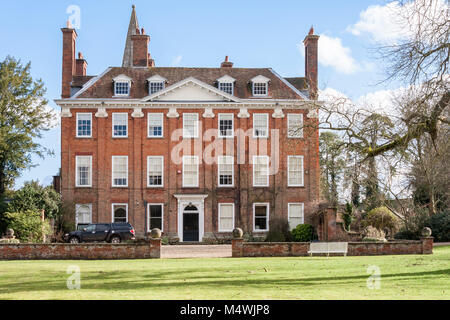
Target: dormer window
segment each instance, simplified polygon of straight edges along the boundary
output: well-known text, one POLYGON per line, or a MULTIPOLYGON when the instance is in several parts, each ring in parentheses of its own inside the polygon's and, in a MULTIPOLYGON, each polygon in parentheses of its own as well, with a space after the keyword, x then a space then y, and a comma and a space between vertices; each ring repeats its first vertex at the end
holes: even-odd
POLYGON ((152 77, 147 79, 149 86, 149 95, 156 93, 165 89, 165 85, 167 81, 168 80, 158 75, 156 75, 152 77))
POLYGON ((268 96, 269 86, 270 79, 269 79, 261 75, 256 77, 251 80, 252 84, 252 90, 253 96, 258 97, 266 97, 268 96))
POLYGON ((132 79, 124 75, 120 75, 113 79, 114 83, 114 96, 119 97, 129 96, 130 95, 131 81, 132 79))
POLYGON ((222 91, 231 95, 235 95, 234 94, 235 79, 231 77, 226 75, 227 76, 221 77, 221 78, 217 80, 218 85, 218 89, 222 91))

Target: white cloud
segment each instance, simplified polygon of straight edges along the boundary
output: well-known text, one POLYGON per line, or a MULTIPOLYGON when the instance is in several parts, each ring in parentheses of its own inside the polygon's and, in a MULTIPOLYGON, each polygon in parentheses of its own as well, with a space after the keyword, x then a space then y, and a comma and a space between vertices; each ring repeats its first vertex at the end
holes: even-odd
POLYGON ((179 66, 183 58, 183 56, 181 55, 179 55, 175 58, 174 58, 171 65, 173 66, 171 67, 175 67, 179 66))
POLYGON ((397 1, 391 2, 383 6, 377 5, 370 6, 360 14, 360 20, 355 24, 348 27, 346 30, 356 36, 369 35, 371 40, 377 43, 384 44, 394 44, 399 41, 407 39, 413 35, 419 26, 419 21, 423 22, 421 28, 428 28, 432 26, 432 21, 438 21, 447 18, 448 6, 444 0, 434 0, 426 4, 431 6, 431 10, 427 10, 428 16, 423 15, 424 9, 422 6, 422 1, 412 1, 402 5, 397 1))
POLYGON ((320 47, 319 52, 319 63, 325 66, 335 68, 338 72, 346 74, 352 74, 358 71, 360 67, 352 56, 351 49, 343 45, 341 38, 336 38, 330 37, 326 35, 321 35, 319 42, 320 47))

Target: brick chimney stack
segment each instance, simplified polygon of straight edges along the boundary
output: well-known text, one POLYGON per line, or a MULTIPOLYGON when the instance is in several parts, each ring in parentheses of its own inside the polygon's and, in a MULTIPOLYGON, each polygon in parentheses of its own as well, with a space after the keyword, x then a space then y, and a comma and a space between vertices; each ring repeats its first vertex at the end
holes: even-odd
POLYGON ((310 96, 312 100, 318 100, 318 49, 319 36, 315 34, 314 29, 312 26, 309 32, 304 41, 305 49, 305 75, 307 79, 308 83, 310 87, 310 96))
POLYGON ((221 68, 232 68, 234 64, 233 63, 229 61, 229 56, 227 56, 226 55, 225 60, 223 63, 222 61, 221 68))
POLYGON ((75 75, 78 76, 86 76, 87 68, 87 62, 84 58, 81 52, 78 53, 78 58, 76 61, 76 71, 75 75))
POLYGON ((68 20, 67 27, 61 29, 63 34, 63 51, 62 74, 62 98, 71 98, 71 85, 73 77, 76 73, 76 54, 75 50, 77 35, 76 31, 72 27, 71 23, 68 20))
POLYGON ((133 67, 149 67, 149 52, 148 47, 150 40, 150 36, 145 34, 145 29, 144 31, 143 27, 140 33, 138 28, 136 31, 136 34, 131 36, 131 38, 133 45, 133 67))

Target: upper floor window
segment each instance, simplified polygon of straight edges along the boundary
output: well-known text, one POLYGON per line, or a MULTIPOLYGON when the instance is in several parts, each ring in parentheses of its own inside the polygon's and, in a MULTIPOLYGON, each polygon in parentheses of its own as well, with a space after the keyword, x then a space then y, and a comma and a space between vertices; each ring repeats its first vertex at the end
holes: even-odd
POLYGON ((253 186, 256 187, 268 187, 269 185, 269 160, 270 160, 268 156, 254 156, 253 159, 253 186))
POLYGON ((288 159, 288 186, 291 187, 303 187, 304 185, 304 157, 302 156, 289 156, 288 159))
POLYGON ((113 137, 116 138, 126 138, 128 135, 128 114, 126 113, 113 113, 112 117, 113 125, 113 137))
POLYGON ((287 120, 288 122, 288 137, 291 138, 303 138, 303 114, 288 114, 287 120))
POLYGON ((168 80, 158 75, 156 75, 147 79, 149 87, 149 95, 152 95, 157 92, 161 91, 165 89, 165 84, 167 81, 168 80))
POLYGON ((76 187, 92 187, 92 156, 77 156, 76 159, 76 187))
POLYGON ((234 114, 219 114, 219 138, 230 138, 234 137, 234 114))
POLYGON ((77 116, 77 137, 82 138, 91 138, 92 136, 92 114, 90 113, 78 113, 77 116))
POLYGON ((219 156, 218 161, 218 169, 219 183, 219 187, 233 187, 234 185, 234 160, 233 156, 219 156))
POLYGON ((128 96, 130 95, 130 91, 131 83, 132 79, 122 74, 113 79, 114 83, 114 96, 119 96, 117 97, 124 96, 128 96))
POLYGON ((254 138, 268 138, 269 136, 269 115, 267 114, 255 114, 253 115, 254 119, 253 123, 254 131, 254 138))
POLYGON ((116 156, 112 157, 112 183, 113 187, 127 187, 128 185, 128 157, 126 156, 116 156))
POLYGON ((198 187, 199 185, 199 157, 197 156, 184 156, 183 159, 183 187, 198 187))
POLYGON ((150 113, 148 115, 148 137, 151 138, 162 138, 163 136, 163 126, 164 114, 150 113))
POLYGON ((184 114, 183 115, 183 137, 186 138, 198 138, 199 134, 199 115, 197 114, 190 114, 186 113, 184 114))
POLYGON ((152 156, 148 157, 148 170, 147 174, 148 178, 148 187, 152 188, 153 187, 163 187, 164 181, 164 157, 160 156, 152 156))
POLYGON ((252 92, 253 96, 258 97, 266 97, 268 96, 269 86, 270 79, 260 75, 256 77, 251 80, 252 84, 252 92))
POLYGON ((227 75, 225 75, 217 80, 219 90, 220 90, 231 95, 234 95, 234 91, 235 79, 227 75))

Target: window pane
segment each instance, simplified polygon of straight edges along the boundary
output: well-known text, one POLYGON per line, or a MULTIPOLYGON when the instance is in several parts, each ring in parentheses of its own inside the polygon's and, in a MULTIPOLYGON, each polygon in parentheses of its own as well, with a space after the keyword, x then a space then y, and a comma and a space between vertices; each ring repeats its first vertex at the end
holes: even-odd
POLYGON ((232 95, 233 94, 233 90, 234 84, 232 83, 224 83, 220 82, 219 84, 219 88, 220 90, 232 95))
POLYGON ((149 114, 148 122, 149 128, 149 137, 162 137, 163 135, 163 115, 161 114, 149 114))
POLYGON ((92 222, 92 206, 90 205, 76 205, 76 210, 77 224, 91 224, 92 222))
POLYGON ((221 156, 218 161, 219 161, 218 165, 219 169, 219 185, 222 186, 231 186, 233 185, 234 163, 234 158, 230 156, 221 156))
POLYGON ((266 205, 262 206, 257 205, 256 207, 255 205, 255 230, 266 230, 268 229, 267 216, 267 209, 268 209, 266 205))
POLYGON ((198 118, 198 114, 185 114, 183 115, 184 129, 184 134, 183 134, 185 138, 197 138, 198 136, 198 128, 199 124, 198 118))
POLYGON ((267 186, 268 184, 269 168, 269 158, 267 157, 255 157, 254 160, 254 185, 257 186, 267 186))
POLYGON ((78 114, 77 117, 77 136, 80 137, 90 137, 92 133, 92 121, 91 119, 92 115, 90 114, 78 114))
POLYGON ((127 134, 128 120, 128 114, 113 114, 113 132, 114 137, 126 137, 128 133, 127 134))
POLYGON ((149 88, 150 94, 154 94, 155 93, 163 90, 164 88, 164 82, 149 82, 149 88))
POLYGON ((113 186, 127 186, 128 174, 128 158, 126 157, 113 157, 113 186))
POLYGON ((290 204, 289 207, 289 221, 290 227, 292 230, 296 228, 299 225, 304 223, 304 215, 303 211, 304 209, 303 204, 290 204))
POLYGON ((198 158, 196 157, 184 157, 183 160, 183 185, 186 187, 197 187, 198 183, 198 158))
POLYGON ((148 175, 149 179, 148 182, 149 186, 162 186, 163 184, 163 172, 164 168, 163 162, 163 158, 159 157, 149 157, 148 162, 148 175))
POLYGON ((302 186, 303 184, 303 158, 301 157, 289 157, 288 164, 289 177, 289 181, 288 181, 290 186, 302 186))
POLYGON ((161 230, 163 230, 163 224, 162 226, 163 216, 163 209, 162 205, 150 205, 149 211, 150 215, 150 230, 157 228, 161 230))
POLYGON ((228 115, 220 115, 219 118, 219 129, 220 137, 233 137, 234 135, 234 131, 233 124, 234 116, 235 115, 232 114, 228 115))
POLYGON ((253 94, 256 95, 267 95, 267 83, 254 83, 253 86, 253 94))
POLYGON ((129 83, 127 82, 116 82, 115 85, 115 95, 129 95, 129 83))
POLYGON ((77 185, 80 186, 90 186, 91 184, 91 159, 93 159, 89 156, 85 156, 87 157, 78 157, 76 158, 77 168, 77 185))
POLYGON ((289 114, 288 117, 288 137, 293 138, 302 138, 303 136, 303 115, 299 114, 289 114))
POLYGON ((125 205, 114 205, 113 209, 114 211, 114 223, 126 223, 127 221, 127 206, 125 205))
POLYGON ((255 114, 254 117, 254 136, 257 137, 268 137, 268 115, 266 114, 255 114))

